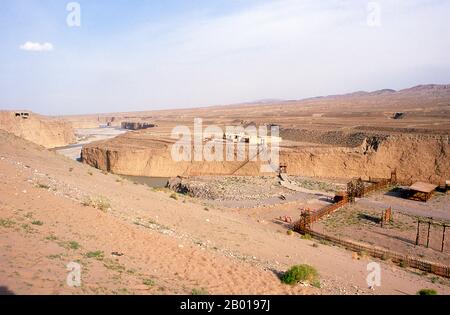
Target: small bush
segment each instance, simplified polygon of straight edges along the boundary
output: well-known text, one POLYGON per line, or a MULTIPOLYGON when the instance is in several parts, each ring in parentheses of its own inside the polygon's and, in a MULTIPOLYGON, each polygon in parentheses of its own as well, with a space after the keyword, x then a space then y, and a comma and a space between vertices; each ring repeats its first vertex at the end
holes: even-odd
POLYGON ((48 190, 50 187, 48 185, 39 183, 38 185, 37 183, 37 187, 39 188, 48 190))
POLYGON ((76 250, 80 248, 81 246, 75 241, 71 241, 68 243, 68 247, 71 249, 76 250))
POLYGON ((312 247, 317 248, 320 246, 316 243, 314 243, 313 242, 312 247))
POLYGON ((175 199, 173 200, 178 200, 178 197, 176 193, 172 193, 170 196, 170 198, 175 199))
POLYGON ((105 198, 104 197, 100 197, 94 198, 90 197, 81 203, 85 206, 90 207, 92 207, 98 209, 105 212, 109 209, 111 208, 109 201, 105 198))
POLYGON ((287 233, 287 235, 291 236, 292 234, 293 236, 293 231, 292 230, 288 230, 287 233))
POLYGON ((93 172, 90 171, 87 173, 91 176, 93 176, 93 172))
POLYGON ((206 290, 202 288, 203 289, 198 289, 194 288, 191 293, 193 294, 191 295, 207 295, 209 294, 206 290))
POLYGON ((53 235, 50 235, 45 238, 45 239, 51 241, 55 241, 59 239, 57 237, 53 235))
POLYGON ((283 283, 293 285, 301 281, 306 281, 312 284, 318 282, 318 274, 317 270, 313 267, 304 263, 303 265, 298 265, 294 266, 282 275, 281 280, 283 283))
POLYGON ((416 293, 418 294, 416 295, 438 295, 437 291, 433 289, 422 289, 416 293))
POLYGON ((92 251, 94 252, 89 252, 84 255, 88 258, 94 258, 99 259, 99 260, 104 258, 104 252, 102 251, 92 251))
POLYGON ((37 221, 32 221, 32 224, 35 225, 42 226, 44 223, 42 221, 36 220, 37 221))
POLYGON ((15 222, 9 219, 0 219, 0 226, 3 227, 8 228, 14 226, 15 222))
POLYGON ((307 240, 311 240, 312 238, 310 234, 307 233, 303 235, 302 234, 301 239, 307 240))
POLYGON ((143 282, 144 285, 150 286, 154 286, 155 284, 154 280, 150 279, 144 279, 143 282))

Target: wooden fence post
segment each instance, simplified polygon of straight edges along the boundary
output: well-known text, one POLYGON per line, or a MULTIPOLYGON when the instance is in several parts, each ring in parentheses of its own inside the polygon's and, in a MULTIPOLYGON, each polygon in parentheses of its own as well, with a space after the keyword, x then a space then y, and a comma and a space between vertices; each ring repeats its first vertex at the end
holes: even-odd
POLYGON ((445 236, 446 229, 446 225, 444 225, 443 230, 442 243, 441 248, 441 252, 444 252, 445 236))
POLYGON ((419 241, 420 225, 420 218, 418 218, 417 234, 416 239, 416 246, 419 245, 419 241))

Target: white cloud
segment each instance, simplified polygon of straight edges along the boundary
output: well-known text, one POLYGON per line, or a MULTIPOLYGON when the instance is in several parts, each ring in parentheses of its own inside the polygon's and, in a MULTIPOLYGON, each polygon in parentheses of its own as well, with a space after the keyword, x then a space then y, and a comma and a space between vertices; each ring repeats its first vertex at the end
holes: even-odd
POLYGON ((38 43, 27 41, 26 43, 20 46, 20 49, 26 51, 42 52, 47 51, 52 51, 53 49, 53 44, 51 43, 45 42, 47 43, 38 43))

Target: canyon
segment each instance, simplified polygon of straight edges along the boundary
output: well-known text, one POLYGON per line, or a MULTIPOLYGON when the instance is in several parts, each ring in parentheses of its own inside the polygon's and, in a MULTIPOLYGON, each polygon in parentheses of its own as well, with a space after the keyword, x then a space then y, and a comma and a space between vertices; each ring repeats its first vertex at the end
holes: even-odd
POLYGON ((72 124, 67 120, 44 116, 36 114, 30 111, 0 111, 0 129, 1 129, 14 134, 20 137, 47 148, 54 148, 68 145, 75 142, 75 136, 72 124))

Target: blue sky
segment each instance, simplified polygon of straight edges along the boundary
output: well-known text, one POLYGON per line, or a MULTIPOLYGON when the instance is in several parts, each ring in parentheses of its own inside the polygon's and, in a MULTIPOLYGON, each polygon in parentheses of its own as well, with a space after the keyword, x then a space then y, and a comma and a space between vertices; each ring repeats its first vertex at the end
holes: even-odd
POLYGON ((314 96, 387 88, 399 89, 426 83, 450 84, 450 0, 387 0, 383 1, 339 0, 172 0, 165 1, 81 0, 81 27, 68 27, 66 5, 71 1, 51 0, 1 0, 0 5, 0 109, 25 108, 44 114, 72 114, 162 109, 227 104, 264 99, 296 99, 314 96), (375 15, 380 23, 374 26, 367 21, 375 15))

